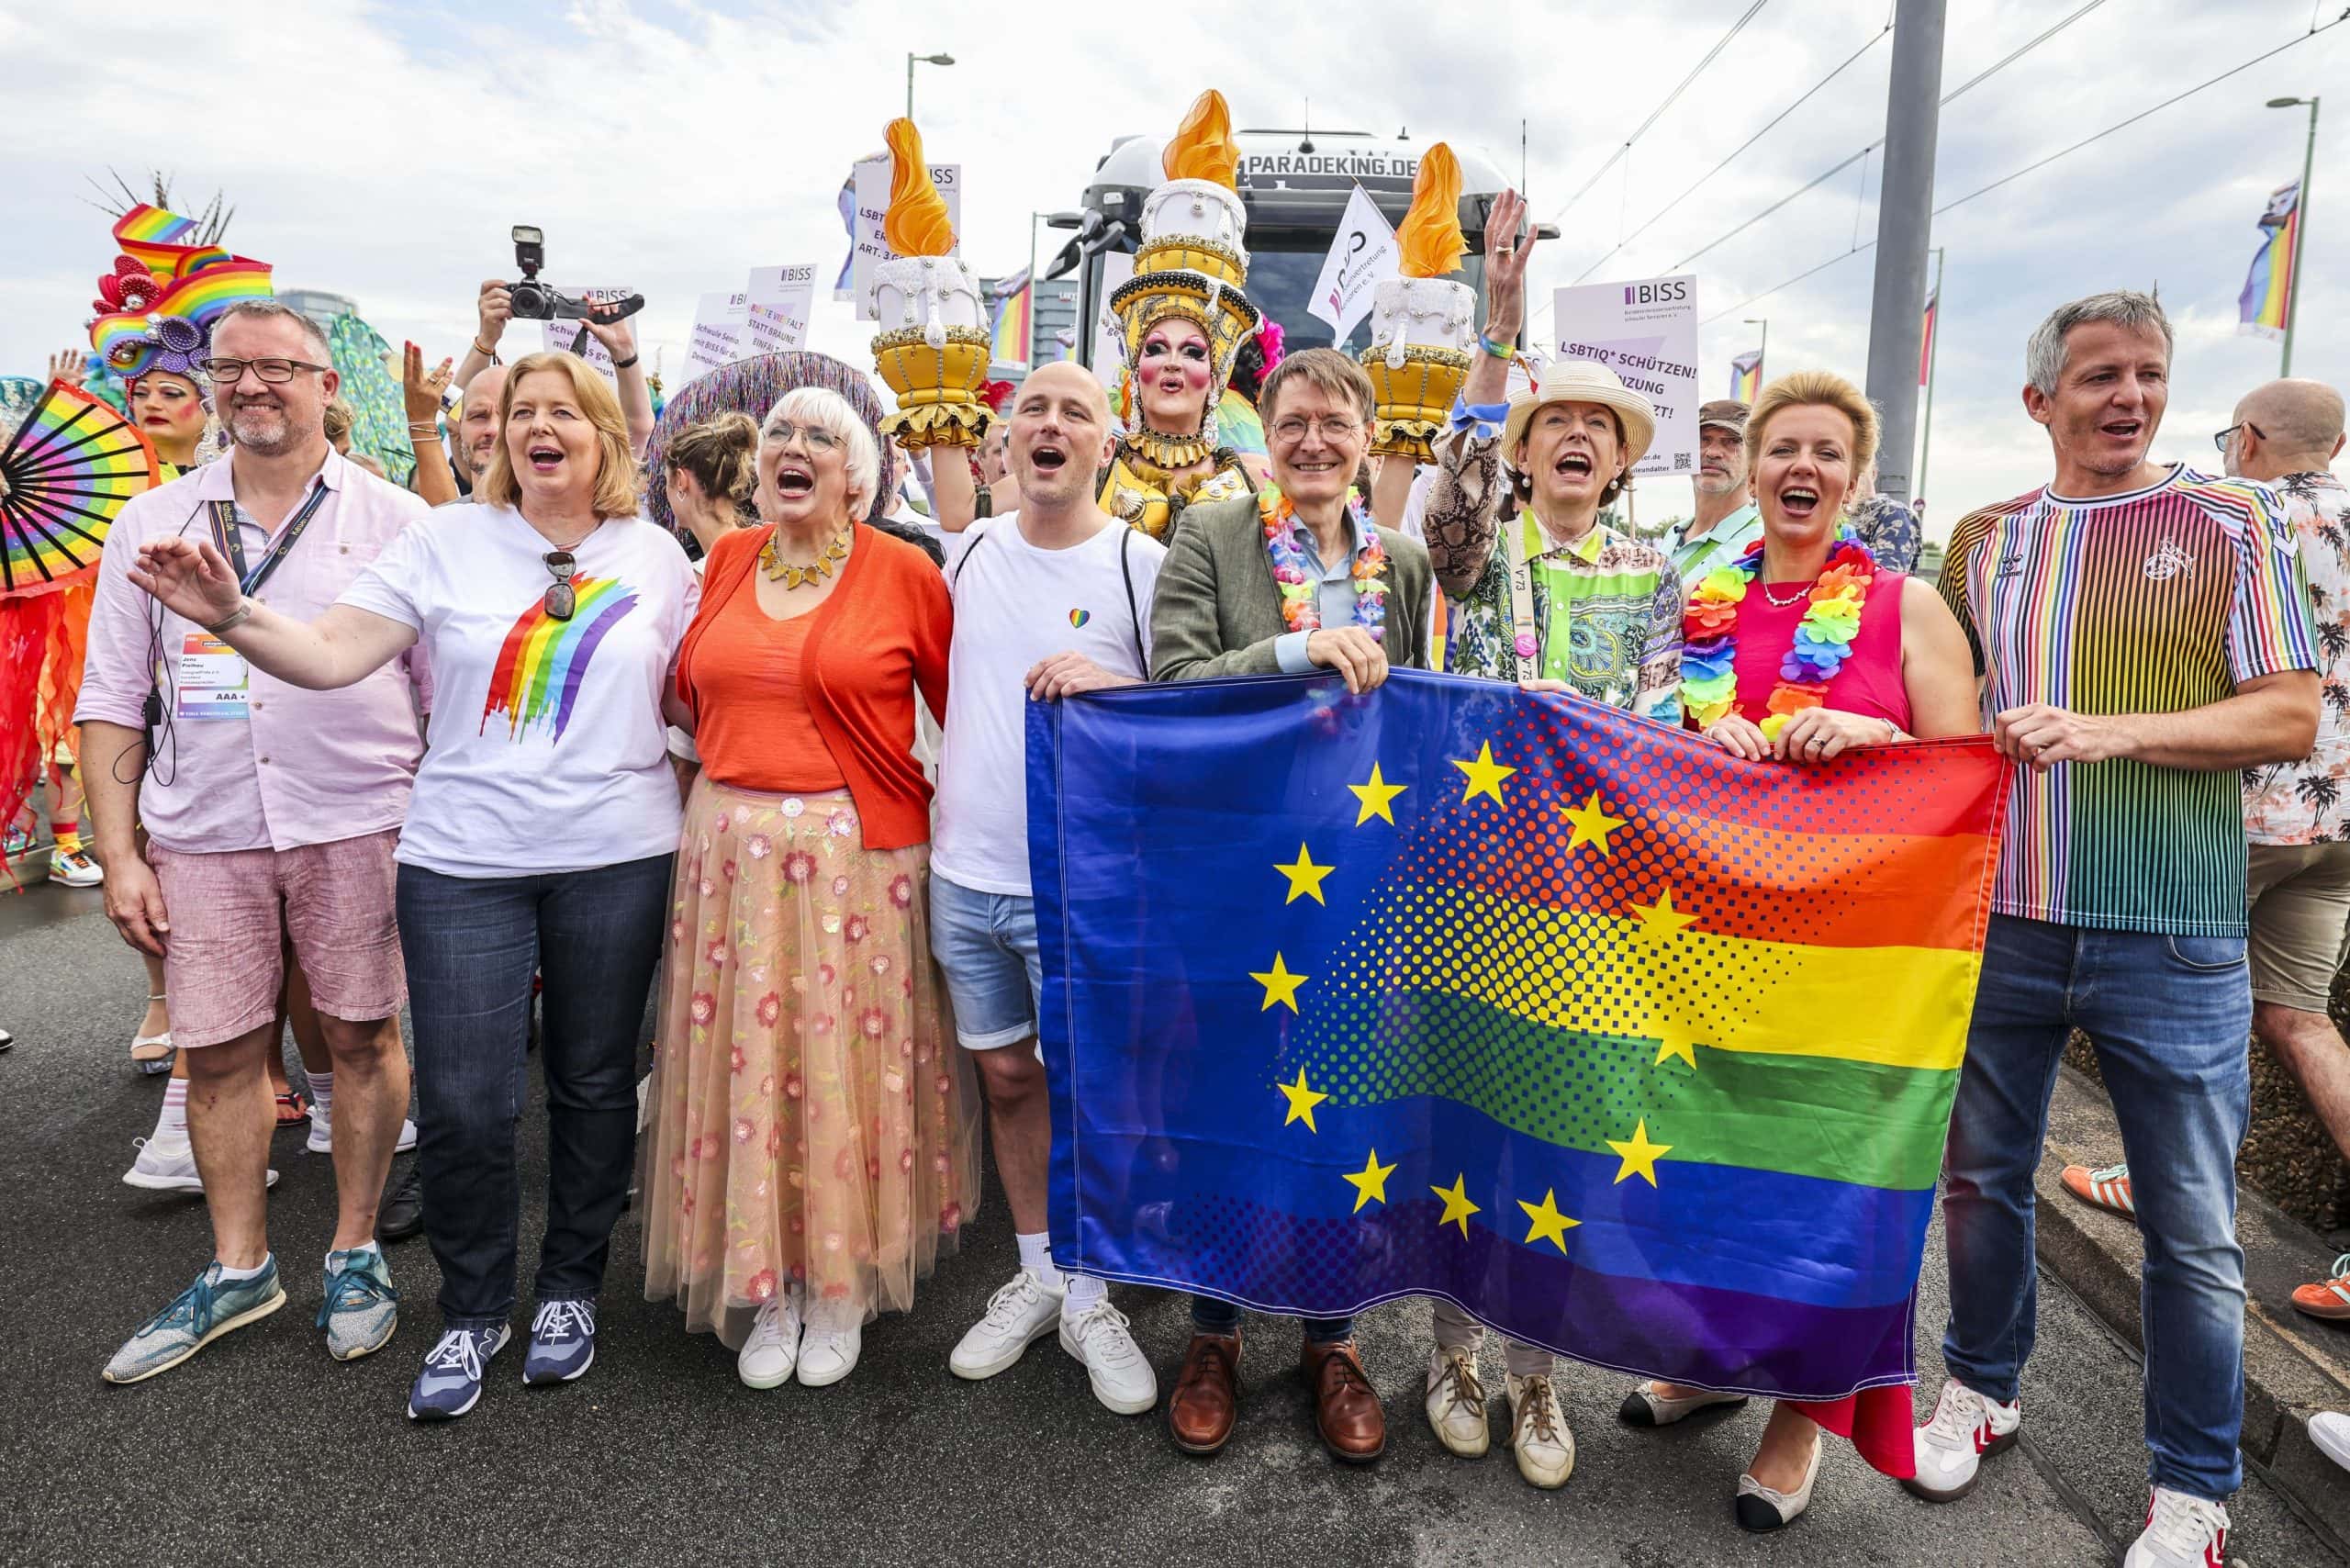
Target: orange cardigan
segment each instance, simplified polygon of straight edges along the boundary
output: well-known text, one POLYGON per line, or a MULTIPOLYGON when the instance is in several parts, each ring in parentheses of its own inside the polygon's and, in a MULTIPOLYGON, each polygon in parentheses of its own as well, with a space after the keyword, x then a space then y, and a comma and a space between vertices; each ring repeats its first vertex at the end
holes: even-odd
MULTIPOLYGON (((834 593, 814 611, 803 656, 803 678, 814 722, 849 785, 867 849, 892 850, 928 842, 932 790, 910 750, 915 725, 913 693, 918 687, 935 717, 946 712, 948 656, 954 610, 941 571, 921 549, 858 523, 849 561, 834 593), (872 684, 869 667, 877 664, 907 675, 878 696, 856 688, 872 684), (867 668, 863 681, 851 681, 851 669, 867 668)), ((755 591, 752 573, 773 525, 728 533, 711 552, 698 612, 681 640, 676 665, 678 697, 699 713, 692 672, 694 651, 707 627, 733 594, 755 591)), ((705 767, 723 760, 704 756, 705 767)))

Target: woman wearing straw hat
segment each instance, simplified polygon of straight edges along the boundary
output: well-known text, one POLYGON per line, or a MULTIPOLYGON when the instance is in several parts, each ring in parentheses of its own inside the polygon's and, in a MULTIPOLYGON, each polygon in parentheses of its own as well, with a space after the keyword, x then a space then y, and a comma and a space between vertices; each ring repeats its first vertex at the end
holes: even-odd
POLYGON ((1601 522, 1599 513, 1630 485, 1629 473, 1654 440, 1654 408, 1604 364, 1566 358, 1549 367, 1534 388, 1500 403, 1524 308, 1524 275, 1532 239, 1518 240, 1524 200, 1505 191, 1487 225, 1489 312, 1477 357, 1435 453, 1439 472, 1425 509, 1426 539, 1438 581, 1458 610, 1445 653, 1449 672, 1521 681, 1533 689, 1572 692, 1677 725, 1683 588, 1667 556, 1601 522))

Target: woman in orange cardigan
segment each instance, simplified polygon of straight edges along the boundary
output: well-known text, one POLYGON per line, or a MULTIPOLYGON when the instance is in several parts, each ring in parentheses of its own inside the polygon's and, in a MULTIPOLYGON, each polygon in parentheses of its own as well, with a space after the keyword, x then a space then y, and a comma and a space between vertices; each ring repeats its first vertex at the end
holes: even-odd
POLYGON ((864 1322, 882 1310, 901 1310, 977 1205, 977 1100, 936 981, 925 933, 930 789, 912 754, 915 691, 944 713, 952 608, 941 574, 922 551, 854 521, 868 510, 880 464, 870 432, 845 398, 806 386, 786 394, 762 422, 755 500, 766 525, 725 535, 711 553, 700 607, 678 650, 670 718, 693 732, 702 766, 688 802, 678 852, 643 1171, 648 1299, 680 1298, 689 1330, 713 1330, 738 1351, 738 1373, 752 1387, 837 1383, 856 1366, 864 1322))

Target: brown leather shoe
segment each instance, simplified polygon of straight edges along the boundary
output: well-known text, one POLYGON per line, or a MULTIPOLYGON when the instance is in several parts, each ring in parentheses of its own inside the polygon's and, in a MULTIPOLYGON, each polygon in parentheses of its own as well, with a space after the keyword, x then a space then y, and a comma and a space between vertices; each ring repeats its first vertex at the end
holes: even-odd
POLYGON ((1170 1437, 1179 1450, 1196 1455, 1214 1454, 1226 1443, 1234 1428, 1237 1413, 1237 1368, 1241 1344, 1237 1331, 1229 1335, 1194 1334, 1189 1345, 1168 1407, 1170 1437))
POLYGON ((1367 1463, 1382 1456, 1385 1444, 1383 1410, 1378 1395, 1363 1370, 1355 1343, 1352 1339, 1332 1344, 1304 1343, 1302 1368, 1315 1400, 1315 1422, 1322 1441, 1334 1457, 1350 1463, 1367 1463))

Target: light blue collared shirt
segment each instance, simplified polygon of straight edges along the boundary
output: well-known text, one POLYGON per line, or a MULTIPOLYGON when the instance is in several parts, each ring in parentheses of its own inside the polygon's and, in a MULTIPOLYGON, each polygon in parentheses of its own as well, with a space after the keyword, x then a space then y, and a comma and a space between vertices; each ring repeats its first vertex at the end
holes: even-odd
MULTIPOLYGON (((1371 528, 1358 508, 1349 507, 1347 513, 1355 532, 1354 552, 1342 560, 1326 566, 1319 558, 1317 541, 1313 530, 1301 523, 1297 531, 1308 567, 1318 575, 1317 602, 1323 628, 1335 629, 1354 625, 1356 599, 1352 572, 1355 562, 1372 541, 1371 528)), ((1315 668, 1305 651, 1310 632, 1298 631, 1282 633, 1275 639, 1275 653, 1280 670, 1291 674, 1307 673, 1315 668)))

